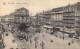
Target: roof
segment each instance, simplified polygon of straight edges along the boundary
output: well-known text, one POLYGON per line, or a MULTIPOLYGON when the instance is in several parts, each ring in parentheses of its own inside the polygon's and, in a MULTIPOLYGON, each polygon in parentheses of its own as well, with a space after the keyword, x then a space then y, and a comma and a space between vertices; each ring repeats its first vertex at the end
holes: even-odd
POLYGON ((52 9, 52 12, 62 11, 63 9, 63 7, 58 7, 60 8, 56 8, 52 9))

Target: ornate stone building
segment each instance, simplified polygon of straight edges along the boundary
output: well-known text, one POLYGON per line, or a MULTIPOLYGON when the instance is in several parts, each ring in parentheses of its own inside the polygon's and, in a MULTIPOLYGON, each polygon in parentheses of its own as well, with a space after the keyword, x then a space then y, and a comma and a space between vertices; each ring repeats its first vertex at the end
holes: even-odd
POLYGON ((23 23, 21 22, 27 23, 29 16, 29 11, 25 8, 19 8, 21 9, 16 9, 15 13, 14 11, 15 17, 15 22, 18 23, 23 23))

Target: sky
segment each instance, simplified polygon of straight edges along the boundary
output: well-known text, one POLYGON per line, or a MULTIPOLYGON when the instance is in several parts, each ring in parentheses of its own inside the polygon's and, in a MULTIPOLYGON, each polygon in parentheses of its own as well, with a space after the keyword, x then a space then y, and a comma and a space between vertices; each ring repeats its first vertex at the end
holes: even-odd
POLYGON ((17 9, 23 7, 24 7, 30 11, 28 12, 32 15, 36 15, 35 14, 43 11, 44 9, 44 11, 53 9, 54 8, 55 8, 68 5, 69 3, 72 4, 79 2, 80 2, 80 0, 0 0, 0 16, 9 15, 9 14, 14 12, 16 8, 17 9))

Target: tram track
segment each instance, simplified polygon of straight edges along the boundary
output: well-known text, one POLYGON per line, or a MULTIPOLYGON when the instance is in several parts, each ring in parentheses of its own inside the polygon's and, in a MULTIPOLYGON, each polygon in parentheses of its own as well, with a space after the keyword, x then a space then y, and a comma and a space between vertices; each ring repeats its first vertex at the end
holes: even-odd
MULTIPOLYGON (((16 42, 18 45, 18 47, 20 49, 22 48, 20 47, 19 46, 21 46, 21 44, 24 48, 25 49, 30 49, 25 40, 20 40, 17 36, 17 32, 12 33, 13 36, 16 41, 16 42)), ((3 25, 7 28, 9 27, 7 25, 3 25)), ((11 29, 6 29, 9 30, 11 29)))
POLYGON ((22 40, 21 41, 24 45, 26 48, 26 45, 28 49, 30 49, 28 45, 27 46, 26 41, 22 40))
POLYGON ((15 38, 18 42, 20 47, 21 46, 22 46, 27 49, 31 49, 29 47, 26 43, 26 41, 22 40, 19 39, 15 33, 15 36, 13 32, 14 39, 15 38))

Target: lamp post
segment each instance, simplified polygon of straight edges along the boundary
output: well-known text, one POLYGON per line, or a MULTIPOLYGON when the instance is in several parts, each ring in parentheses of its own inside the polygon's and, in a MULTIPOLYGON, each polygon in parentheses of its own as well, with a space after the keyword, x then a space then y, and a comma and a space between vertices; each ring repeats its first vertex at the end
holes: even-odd
POLYGON ((64 29, 65 25, 63 28, 63 41, 64 39, 64 29))
POLYGON ((37 38, 35 37, 34 41, 35 39, 35 48, 37 48, 37 38))

